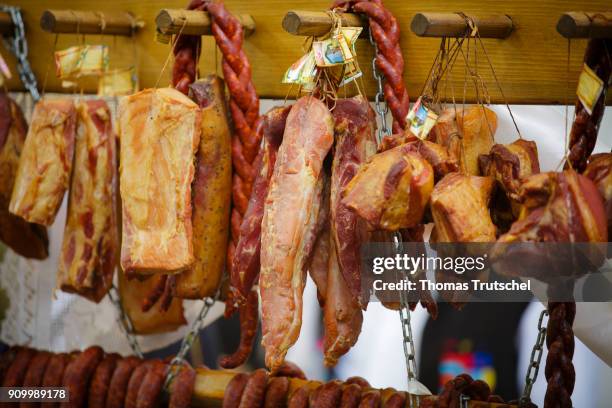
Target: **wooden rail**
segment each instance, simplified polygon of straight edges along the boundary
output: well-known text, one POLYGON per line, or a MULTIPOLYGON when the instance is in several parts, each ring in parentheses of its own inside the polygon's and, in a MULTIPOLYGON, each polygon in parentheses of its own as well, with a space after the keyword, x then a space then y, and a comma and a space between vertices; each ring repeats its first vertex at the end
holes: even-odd
MULTIPOLYGON (((230 381, 237 373, 232 371, 222 370, 213 370, 205 368, 197 368, 197 373, 192 406, 204 408, 217 407, 221 407, 225 390, 230 381)), ((309 381, 292 378, 290 382, 289 394, 299 388, 305 385, 313 389, 321 385, 321 382, 315 381, 309 381)), ((518 408, 514 405, 500 404, 475 401, 469 401, 466 407, 475 408, 518 408)), ((381 390, 383 401, 387 394, 391 393, 392 389, 385 389, 381 390)), ((422 397, 428 399, 437 397, 431 396, 429 397, 422 397)))
MULTIPOLYGON (((330 14, 325 12, 292 10, 286 13, 282 21, 282 26, 286 32, 294 35, 303 36, 322 36, 328 33, 332 28, 333 20, 330 14)), ((338 15, 341 19, 342 26, 363 27, 367 27, 367 20, 360 17, 359 15, 350 13, 339 13, 338 15)))
MULTIPOLYGON (((182 33, 188 35, 211 35, 211 20, 207 12, 202 11, 178 9, 162 9, 158 14, 155 20, 158 31, 164 34, 177 34, 182 33)), ((238 14, 237 17, 242 25, 245 37, 252 35, 255 30, 255 22, 252 16, 248 14, 238 14)))
POLYGON ((466 15, 458 13, 417 13, 413 18, 411 24, 411 29, 417 36, 424 37, 462 37, 466 35, 470 35, 472 30, 469 23, 471 20, 478 30, 478 35, 482 38, 492 38, 503 39, 509 37, 513 30, 513 24, 512 20, 509 16, 502 14, 478 15, 466 15))
POLYGON ((612 11, 600 12, 567 12, 561 15, 557 24, 557 31, 563 36, 570 39, 583 38, 612 38, 612 11))
POLYGON ((117 11, 108 11, 58 10, 50 9, 43 12, 40 21, 41 28, 47 32, 59 34, 65 33, 70 34, 98 34, 128 36, 134 35, 135 31, 143 27, 144 23, 136 18, 131 14, 127 12, 117 11))

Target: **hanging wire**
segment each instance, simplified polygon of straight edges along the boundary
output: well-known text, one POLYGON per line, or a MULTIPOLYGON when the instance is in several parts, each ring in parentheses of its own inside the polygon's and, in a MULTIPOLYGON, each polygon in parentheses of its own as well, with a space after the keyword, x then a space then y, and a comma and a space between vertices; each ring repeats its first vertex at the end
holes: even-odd
POLYGON ((159 83, 174 53, 176 46, 178 38, 180 37, 186 25, 187 21, 185 18, 181 27, 172 45, 160 72, 156 82, 154 88, 158 88, 159 83))

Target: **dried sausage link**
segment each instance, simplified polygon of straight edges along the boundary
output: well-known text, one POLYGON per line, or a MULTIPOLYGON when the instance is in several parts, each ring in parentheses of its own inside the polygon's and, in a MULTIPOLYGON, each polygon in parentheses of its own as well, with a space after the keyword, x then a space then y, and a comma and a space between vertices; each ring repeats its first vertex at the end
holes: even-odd
POLYGON ((308 408, 309 404, 309 397, 310 391, 307 386, 302 386, 293 392, 290 396, 288 401, 287 408, 308 408))
POLYGON ((315 396, 312 401, 311 406, 319 408, 334 408, 338 407, 341 401, 342 396, 342 392, 341 383, 338 381, 330 381, 317 388, 315 396))
POLYGON ((239 407, 243 392, 246 386, 249 376, 244 373, 239 373, 232 378, 228 384, 225 390, 222 404, 222 408, 237 408, 239 407))
POLYGON ((139 358, 132 356, 118 361, 110 382, 108 390, 108 395, 106 399, 106 408, 123 408, 125 401, 129 382, 133 372, 142 362, 139 358))
POLYGON ((287 395, 289 388, 289 379, 286 377, 271 377, 265 391, 265 397, 263 407, 266 408, 285 408, 287 401, 287 395))
POLYGON ((342 391, 342 395, 339 407, 342 408, 357 408, 360 404, 362 389, 358 384, 353 383, 351 384, 345 384, 342 391))
POLYGON ((87 400, 87 396, 90 380, 96 368, 101 361, 104 355, 103 351, 99 346, 94 346, 88 348, 82 352, 69 363, 65 369, 63 377, 63 385, 67 390, 71 401, 60 403, 60 407, 71 408, 79 408, 85 406, 87 400))
POLYGON ((161 361, 154 361, 150 366, 138 390, 136 408, 154 408, 156 405, 161 394, 163 387, 167 370, 167 364, 161 361))
MULTIPOLYGON (((42 383, 42 387, 58 387, 63 385, 63 377, 65 369, 72 358, 70 354, 62 353, 60 354, 53 354, 50 358, 48 362, 43 376, 42 383)), ((59 403, 55 402, 44 402, 40 403, 40 408, 54 408, 59 406, 59 403)))
POLYGON ((239 406, 241 408, 261 408, 264 402, 265 392, 268 379, 268 373, 263 369, 257 369, 250 375, 243 392, 242 395, 239 406))
POLYGON ((253 341, 254 341, 257 331, 257 325, 259 316, 258 307, 258 296, 256 290, 251 290, 247 299, 246 303, 239 308, 240 312, 240 324, 241 330, 239 347, 233 354, 225 356, 220 359, 220 365, 224 368, 235 368, 245 363, 251 353, 253 341))
POLYGON ((120 359, 120 355, 116 354, 110 354, 105 356, 94 372, 89 389, 88 402, 88 408, 105 408, 109 385, 118 360, 120 359))
POLYGON ((302 369, 294 363, 285 360, 279 368, 273 375, 276 377, 284 377, 297 378, 301 379, 306 380, 306 376, 302 369))
MULTIPOLYGON (((29 348, 20 348, 17 353, 12 363, 5 374, 2 385, 4 387, 18 387, 22 386, 30 362, 37 353, 33 350, 29 348)), ((20 405, 16 403, 3 402, 5 403, 0 403, 0 407, 5 408, 15 408, 20 405)))
POLYGON ((379 390, 371 390, 362 394, 362 397, 358 408, 379 408, 381 401, 381 396, 379 390))
POLYGON ((6 373, 13 362, 18 352, 22 348, 19 346, 14 346, 5 351, 0 357, 0 385, 4 380, 4 378, 6 373))
POLYGON ((381 0, 337 0, 333 2, 332 9, 338 8, 347 11, 365 14, 369 20, 369 26, 372 36, 378 48, 378 52, 376 56, 376 66, 385 76, 384 91, 385 99, 393 117, 393 133, 400 133, 407 128, 406 116, 409 108, 409 96, 403 79, 404 61, 400 45, 400 30, 397 21, 391 12, 385 8, 381 0))
POLYGON ((185 365, 180 368, 173 381, 171 387, 171 394, 169 404, 169 408, 190 408, 195 385, 196 371, 188 365, 185 365))
MULTIPOLYGON (((51 356, 51 353, 44 351, 40 351, 31 359, 22 385, 24 387, 41 387, 44 374, 49 360, 51 356)), ((37 402, 20 402, 20 408, 38 407, 41 405, 37 402)))
POLYGON ((151 365, 158 360, 150 360, 148 361, 144 361, 134 369, 129 379, 125 396, 124 405, 125 408, 136 408, 139 390, 151 365))

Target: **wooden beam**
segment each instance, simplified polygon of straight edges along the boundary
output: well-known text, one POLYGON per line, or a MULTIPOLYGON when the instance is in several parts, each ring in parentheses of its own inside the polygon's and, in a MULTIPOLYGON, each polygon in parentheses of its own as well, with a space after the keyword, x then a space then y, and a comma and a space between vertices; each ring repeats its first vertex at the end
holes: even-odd
POLYGON ((43 11, 40 21, 40 25, 43 30, 52 33, 61 34, 65 33, 70 34, 101 34, 110 35, 131 36, 135 30, 142 28, 144 25, 143 21, 138 20, 131 14, 127 12, 117 11, 107 11, 101 12, 97 11, 69 10, 50 10, 43 11))
MULTIPOLYGON (((213 370, 201 367, 196 369, 197 373, 192 402, 192 406, 202 408, 221 407, 225 390, 230 381, 237 372, 226 370, 213 370)), ((322 383, 318 381, 311 381, 294 378, 290 378, 289 394, 302 386, 306 386, 313 390, 322 383)), ((517 408, 516 405, 501 404, 476 401, 468 401, 467 407, 474 408, 517 408)), ((383 402, 391 395, 392 390, 388 388, 381 391, 383 402)), ((422 399, 433 399, 437 396, 429 396, 422 399)))
POLYGON ((557 24, 557 30, 563 37, 572 39, 579 38, 612 38, 612 11, 598 12, 582 12, 567 12, 562 14, 557 24))
MULTIPOLYGON (((155 21, 159 32, 163 34, 177 34, 182 33, 188 35, 211 35, 211 21, 208 13, 203 11, 179 9, 162 9, 158 14, 155 21)), ((251 15, 247 14, 238 14, 237 16, 243 28, 245 37, 252 35, 255 30, 255 22, 251 15)))
POLYGON ((8 35, 12 34, 14 29, 14 25, 11 18, 9 14, 4 12, 0 12, 0 35, 8 35))
POLYGON ((471 30, 466 19, 471 19, 478 29, 478 35, 482 38, 492 38, 503 39, 509 37, 513 30, 513 24, 512 20, 509 16, 502 14, 478 15, 470 15, 464 16, 458 13, 416 13, 411 22, 411 29, 417 36, 426 37, 462 37, 470 34, 471 30))
MULTIPOLYGON (((284 30, 291 34, 301 36, 322 36, 328 33, 332 29, 333 21, 329 13, 323 12, 309 11, 291 10, 286 13, 282 21, 282 26, 284 30)), ((341 20, 342 26, 361 27, 367 27, 367 22, 358 15, 349 13, 339 13, 341 20)))

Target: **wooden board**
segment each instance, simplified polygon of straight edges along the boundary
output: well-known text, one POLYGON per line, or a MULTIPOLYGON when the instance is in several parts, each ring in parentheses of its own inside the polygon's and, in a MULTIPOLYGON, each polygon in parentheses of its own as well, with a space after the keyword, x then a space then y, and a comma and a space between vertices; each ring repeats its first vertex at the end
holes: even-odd
MULTIPOLYGON (((468 13, 505 13, 512 17, 516 28, 508 40, 483 40, 509 103, 562 103, 568 99, 572 101, 586 41, 572 40, 569 79, 567 84, 567 58, 568 42, 556 32, 555 27, 561 12, 574 10, 601 11, 611 8, 609 0, 562 1, 556 0, 502 0, 494 2, 485 2, 478 0, 424 0, 416 3, 403 0, 386 0, 385 3, 397 17, 402 31, 402 48, 406 63, 405 75, 412 101, 419 94, 439 45, 438 39, 416 37, 409 28, 412 17, 418 11, 446 12, 461 11, 468 13)), ((161 77, 161 71, 170 51, 170 46, 154 42, 154 22, 156 14, 161 8, 184 7, 187 0, 170 0, 164 1, 108 0, 97 2, 70 0, 5 0, 7 4, 19 5, 24 12, 32 65, 42 87, 47 75, 46 91, 62 91, 61 82, 55 77, 51 61, 52 51, 79 43, 77 35, 60 35, 56 47, 54 43, 55 35, 43 32, 39 25, 40 16, 45 9, 85 9, 94 7, 99 11, 120 9, 134 13, 146 22, 145 28, 139 32, 132 48, 132 40, 120 37, 86 36, 87 43, 103 42, 111 46, 111 65, 115 67, 127 66, 137 60, 142 87, 154 87, 160 77, 159 86, 168 85, 172 64, 171 59, 161 77)), ((288 9, 323 10, 330 6, 330 0, 301 0, 291 1, 269 0, 225 0, 231 12, 251 14, 256 22, 256 31, 246 42, 246 53, 250 57, 256 89, 261 97, 282 98, 295 95, 295 91, 280 82, 285 69, 302 55, 303 38, 289 35, 281 27, 282 18, 288 9)), ((368 96, 372 98, 375 90, 370 71, 372 52, 367 40, 359 40, 357 49, 368 96)), ((214 71, 220 58, 210 37, 203 41, 203 52, 200 67, 202 75, 214 71)), ((502 98, 485 61, 484 55, 480 53, 481 66, 479 72, 488 86, 492 101, 500 102, 502 98)), ((453 82, 456 96, 461 99, 464 83, 462 71, 458 68, 453 82)), ((95 81, 83 81, 84 92, 93 92, 96 88, 95 81)), ((7 86, 12 90, 23 89, 19 80, 12 79, 7 86)), ((473 87, 468 82, 468 98, 473 100, 473 87)))

